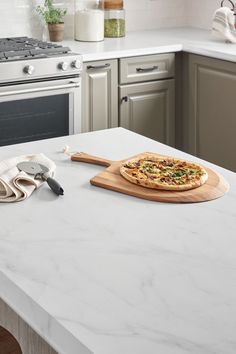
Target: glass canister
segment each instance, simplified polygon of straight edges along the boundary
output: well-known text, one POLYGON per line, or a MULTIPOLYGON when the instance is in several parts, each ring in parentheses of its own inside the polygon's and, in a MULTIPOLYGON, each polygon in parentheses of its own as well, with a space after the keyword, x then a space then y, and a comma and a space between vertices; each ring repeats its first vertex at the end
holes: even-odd
POLYGON ((125 35, 125 10, 123 9, 105 9, 104 12, 104 36, 109 38, 113 38, 124 37, 125 35))
POLYGON ((77 0, 75 3, 76 4, 75 13, 75 39, 81 41, 86 41, 90 42, 93 41, 95 42, 104 40, 104 13, 99 7, 99 3, 97 2, 92 5, 84 1, 77 0))

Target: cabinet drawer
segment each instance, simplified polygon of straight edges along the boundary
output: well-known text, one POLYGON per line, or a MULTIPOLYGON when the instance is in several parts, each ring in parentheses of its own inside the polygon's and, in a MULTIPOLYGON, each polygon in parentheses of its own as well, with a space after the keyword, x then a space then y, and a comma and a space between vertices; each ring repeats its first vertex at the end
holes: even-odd
POLYGON ((151 55, 134 57, 128 58, 124 58, 120 59, 119 64, 119 80, 121 84, 126 83, 140 82, 174 77, 175 71, 174 63, 175 55, 173 54, 162 54, 158 55, 151 55))

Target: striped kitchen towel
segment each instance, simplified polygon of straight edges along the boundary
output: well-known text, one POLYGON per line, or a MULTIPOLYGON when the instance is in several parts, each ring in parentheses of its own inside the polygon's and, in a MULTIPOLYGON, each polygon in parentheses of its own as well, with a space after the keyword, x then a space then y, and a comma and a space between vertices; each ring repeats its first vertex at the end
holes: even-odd
POLYGON ((212 31, 212 32, 215 36, 223 38, 227 41, 231 43, 236 43, 236 37, 235 20, 235 16, 234 11, 227 7, 222 7, 217 10, 216 11, 213 18, 212 31))
POLYGON ((26 155, 13 157, 6 160, 0 161, 0 202, 12 202, 21 201, 27 199, 32 193, 36 189, 40 187, 44 182, 33 178, 35 177, 17 169, 17 165, 19 162, 28 161, 39 163, 46 166, 49 170, 49 175, 54 177, 56 166, 54 162, 41 153, 36 155, 26 155))

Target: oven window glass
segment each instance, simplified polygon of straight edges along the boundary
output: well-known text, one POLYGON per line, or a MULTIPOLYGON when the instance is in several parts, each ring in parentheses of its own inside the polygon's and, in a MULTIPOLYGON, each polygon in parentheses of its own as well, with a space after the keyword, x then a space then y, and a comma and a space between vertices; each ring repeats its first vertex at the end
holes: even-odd
POLYGON ((50 138, 57 137, 69 134, 69 94, 62 94, 60 95, 56 95, 44 97, 39 97, 30 99, 26 99, 4 102, 0 102, 0 146, 50 138))

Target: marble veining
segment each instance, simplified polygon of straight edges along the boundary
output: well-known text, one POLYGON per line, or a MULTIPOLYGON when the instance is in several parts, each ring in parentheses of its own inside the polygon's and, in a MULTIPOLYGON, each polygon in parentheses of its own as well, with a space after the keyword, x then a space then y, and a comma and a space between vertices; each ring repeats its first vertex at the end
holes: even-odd
POLYGON ((0 296, 61 354, 131 354, 236 354, 236 329, 236 216, 235 201, 236 183, 235 174, 206 162, 203 163, 217 170, 227 179, 231 187, 227 195, 217 200, 205 203, 184 205, 157 203, 138 199, 89 185, 89 180, 104 167, 72 162, 64 155, 59 152, 65 144, 69 145, 72 151, 82 151, 114 160, 122 159, 144 151, 150 151, 190 158, 189 155, 120 128, 90 133, 0 148, 0 158, 4 159, 17 154, 42 152, 55 161, 57 168, 57 178, 65 189, 65 196, 57 198, 45 185, 24 202, 0 206, 1 227, 0 232, 0 296))

